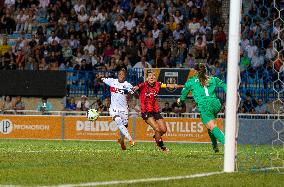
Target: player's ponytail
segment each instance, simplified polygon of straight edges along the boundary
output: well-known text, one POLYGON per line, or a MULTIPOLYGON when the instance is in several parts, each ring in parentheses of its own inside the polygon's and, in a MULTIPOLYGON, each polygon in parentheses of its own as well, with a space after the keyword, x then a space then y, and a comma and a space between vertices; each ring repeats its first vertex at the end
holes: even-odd
POLYGON ((203 64, 196 64, 195 69, 197 72, 199 80, 201 84, 201 85, 206 86, 207 84, 207 80, 208 78, 206 74, 206 66, 203 64))

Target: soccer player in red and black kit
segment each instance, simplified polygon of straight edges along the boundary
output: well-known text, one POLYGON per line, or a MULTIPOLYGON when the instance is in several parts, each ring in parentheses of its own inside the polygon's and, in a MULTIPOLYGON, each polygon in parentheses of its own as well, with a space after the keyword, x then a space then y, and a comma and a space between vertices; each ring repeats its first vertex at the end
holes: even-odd
POLYGON ((158 147, 163 151, 169 151, 169 150, 164 144, 161 137, 167 132, 167 128, 164 120, 160 113, 158 104, 158 100, 157 96, 161 88, 172 88, 179 87, 179 85, 173 84, 164 84, 160 82, 157 82, 155 73, 152 71, 148 71, 146 75, 146 81, 134 87, 134 91, 140 90, 140 101, 142 117, 146 123, 150 125, 153 129, 155 132, 154 138, 158 147))

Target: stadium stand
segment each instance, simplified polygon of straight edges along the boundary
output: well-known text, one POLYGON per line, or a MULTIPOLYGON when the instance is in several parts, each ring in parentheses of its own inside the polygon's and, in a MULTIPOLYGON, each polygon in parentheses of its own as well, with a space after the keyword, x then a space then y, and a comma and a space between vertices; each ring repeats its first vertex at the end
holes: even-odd
MULTIPOLYGON (((18 69, 23 70, 58 70, 67 72, 67 87, 68 93, 67 97, 72 96, 78 97, 85 95, 92 97, 102 96, 102 99, 109 97, 105 87, 100 83, 96 81, 96 76, 103 73, 108 76, 115 76, 117 69, 124 67, 128 68, 128 79, 132 84, 136 84, 143 79, 143 68, 150 66, 154 68, 191 68, 196 63, 206 63, 211 74, 226 79, 227 51, 227 32, 226 21, 221 18, 224 13, 221 9, 223 4, 222 0, 178 0, 174 1, 156 0, 112 0, 108 1, 98 0, 94 1, 86 0, 67 1, 39 0, 6 1, 0 0, 0 70, 18 69)), ((240 69, 241 73, 240 95, 243 101, 240 110, 255 113, 256 100, 262 99, 264 103, 268 105, 277 98, 276 88, 283 99, 283 85, 279 80, 284 80, 283 51, 283 44, 280 40, 276 40, 278 33, 283 27, 283 22, 280 18, 276 22, 272 21, 279 16, 273 5, 272 0, 244 0, 243 5, 244 15, 242 19, 242 32, 240 69), (252 104, 249 109, 245 104, 247 100, 251 100, 252 104), (276 52, 273 46, 277 48, 276 52)), ((220 92, 220 96, 224 98, 224 94, 220 92)), ((282 31, 279 37, 283 37, 282 31)))

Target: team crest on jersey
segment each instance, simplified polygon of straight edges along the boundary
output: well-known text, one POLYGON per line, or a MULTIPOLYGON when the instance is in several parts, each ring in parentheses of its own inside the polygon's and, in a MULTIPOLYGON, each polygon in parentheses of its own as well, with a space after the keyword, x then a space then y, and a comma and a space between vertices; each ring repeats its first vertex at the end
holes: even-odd
MULTIPOLYGON (((165 72, 164 81, 165 84, 178 84, 178 72, 165 72)), ((170 92, 174 92, 177 88, 168 88, 166 89, 170 92)))

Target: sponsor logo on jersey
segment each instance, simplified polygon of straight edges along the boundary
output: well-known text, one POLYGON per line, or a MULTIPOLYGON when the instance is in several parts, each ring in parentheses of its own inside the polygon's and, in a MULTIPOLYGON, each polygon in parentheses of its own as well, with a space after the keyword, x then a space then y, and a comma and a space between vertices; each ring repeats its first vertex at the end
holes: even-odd
POLYGON ((156 91, 152 92, 145 93, 146 98, 147 97, 156 97, 158 94, 158 92, 156 91))
POLYGON ((127 92, 127 90, 125 89, 121 89, 114 87, 110 86, 110 92, 115 93, 126 94, 127 92))

